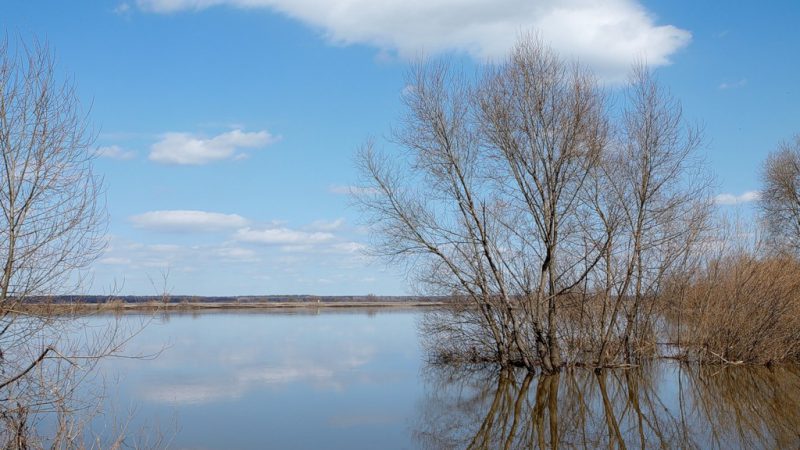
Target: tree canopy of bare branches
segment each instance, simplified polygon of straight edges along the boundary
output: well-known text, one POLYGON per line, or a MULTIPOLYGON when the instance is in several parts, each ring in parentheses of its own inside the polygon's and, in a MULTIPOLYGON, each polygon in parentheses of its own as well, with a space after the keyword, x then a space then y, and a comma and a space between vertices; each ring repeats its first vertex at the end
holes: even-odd
POLYGON ((767 229, 773 238, 780 247, 788 248, 796 254, 800 253, 800 135, 796 135, 792 140, 781 144, 778 149, 770 154, 764 164, 762 171, 762 185, 760 207, 767 229))
POLYGON ((87 128, 86 114, 81 110, 74 88, 69 81, 60 81, 56 75, 53 58, 47 47, 39 45, 21 50, 15 55, 9 52, 7 43, 0 47, 0 90, 0 147, 2 151, 2 167, 0 171, 0 232, 3 244, 0 250, 3 272, 0 282, 0 303, 19 302, 32 295, 46 295, 62 289, 67 277, 76 269, 85 268, 102 250, 105 213, 101 203, 101 181, 92 171, 92 136, 87 128))
POLYGON ((403 153, 393 156, 369 143, 362 150, 358 161, 365 185, 359 200, 375 229, 377 254, 409 262, 422 288, 462 300, 462 307, 433 318, 426 329, 450 356, 557 371, 566 364, 583 363, 600 366, 637 356, 650 323, 653 298, 665 277, 686 263, 701 234, 710 201, 706 181, 693 154, 700 143, 698 129, 686 125, 678 102, 660 87, 647 68, 637 68, 632 75, 622 117, 613 117, 608 94, 585 67, 565 62, 536 38, 522 38, 505 63, 485 68, 473 79, 442 63, 420 63, 409 75, 404 115, 392 138, 403 153))

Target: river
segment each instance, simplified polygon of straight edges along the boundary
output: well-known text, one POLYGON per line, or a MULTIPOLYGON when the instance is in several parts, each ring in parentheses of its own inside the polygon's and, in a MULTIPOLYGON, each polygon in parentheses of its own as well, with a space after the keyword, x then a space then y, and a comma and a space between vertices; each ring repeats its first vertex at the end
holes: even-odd
MULTIPOLYGON (((106 359, 98 366, 93 386, 103 381, 102 413, 93 418, 94 433, 113 433, 124 426, 131 442, 163 442, 174 448, 211 449, 274 449, 545 448, 800 448, 800 370, 795 367, 752 368, 697 367, 662 361, 627 371, 570 370, 552 378, 494 371, 428 367, 416 325, 424 310, 311 310, 175 313, 152 316, 129 314, 117 317, 124 329, 140 331, 127 345, 124 354, 136 357, 106 359)), ((115 320, 113 316, 98 316, 89 320, 96 325, 115 320)))

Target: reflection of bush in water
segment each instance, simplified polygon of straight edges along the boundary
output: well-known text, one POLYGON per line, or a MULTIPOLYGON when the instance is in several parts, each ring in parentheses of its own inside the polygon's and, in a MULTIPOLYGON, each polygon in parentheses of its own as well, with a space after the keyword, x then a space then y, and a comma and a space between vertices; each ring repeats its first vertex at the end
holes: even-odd
POLYGON ((735 368, 720 369, 711 367, 692 368, 684 371, 684 379, 689 381, 683 389, 688 390, 695 408, 693 420, 697 422, 713 423, 714 427, 708 427, 705 431, 709 434, 708 439, 715 447, 722 448, 738 446, 742 448, 800 448, 800 369, 792 366, 753 369, 735 368))
POLYGON ((590 372, 581 369, 550 376, 537 376, 524 372, 469 371, 438 367, 428 369, 428 395, 420 404, 414 436, 420 447, 438 449, 556 448, 797 448, 800 440, 800 374, 797 369, 731 368, 719 371, 667 364, 656 364, 639 370, 590 372))

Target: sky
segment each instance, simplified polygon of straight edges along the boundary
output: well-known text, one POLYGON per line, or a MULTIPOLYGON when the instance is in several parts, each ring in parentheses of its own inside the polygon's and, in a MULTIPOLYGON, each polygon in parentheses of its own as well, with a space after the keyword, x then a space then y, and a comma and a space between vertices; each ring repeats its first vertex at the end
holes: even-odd
POLYGON ((353 153, 371 136, 382 141, 402 114, 400 99, 409 62, 421 55, 450 58, 471 68, 502 59, 521 33, 535 32, 564 56, 591 66, 610 90, 619 88, 633 62, 646 59, 659 78, 683 104, 685 117, 702 125, 705 139, 701 152, 715 177, 715 190, 720 208, 748 212, 758 196, 760 164, 771 150, 800 131, 800 32, 800 2, 605 0, 249 0, 13 1, 0 2, 0 25, 9 36, 47 41, 56 56, 59 72, 72 77, 96 133, 96 172, 104 177, 109 220, 107 249, 86 272, 86 293, 152 295, 166 289, 177 295, 264 295, 268 294, 395 295, 414 293, 401 268, 367 256, 368 233, 346 194, 357 181, 353 153))

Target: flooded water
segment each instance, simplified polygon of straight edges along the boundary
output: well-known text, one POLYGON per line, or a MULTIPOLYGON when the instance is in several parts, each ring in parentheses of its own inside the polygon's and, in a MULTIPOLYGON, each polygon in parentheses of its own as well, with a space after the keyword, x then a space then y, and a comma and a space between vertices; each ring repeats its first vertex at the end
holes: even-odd
MULTIPOLYGON (((793 368, 689 367, 663 361, 637 370, 594 372, 579 369, 550 377, 494 371, 460 371, 426 366, 416 325, 422 311, 327 311, 317 312, 220 312, 158 316, 130 342, 125 352, 132 355, 161 354, 155 359, 110 359, 98 368, 106 380, 106 413, 95 420, 95 426, 124 417, 130 434, 162 434, 173 448, 222 449, 307 449, 330 448, 352 449, 571 448, 800 448, 800 370, 793 368)), ((130 315, 121 320, 139 321, 141 316, 130 315)), ((93 321, 112 320, 100 316, 93 321)))

